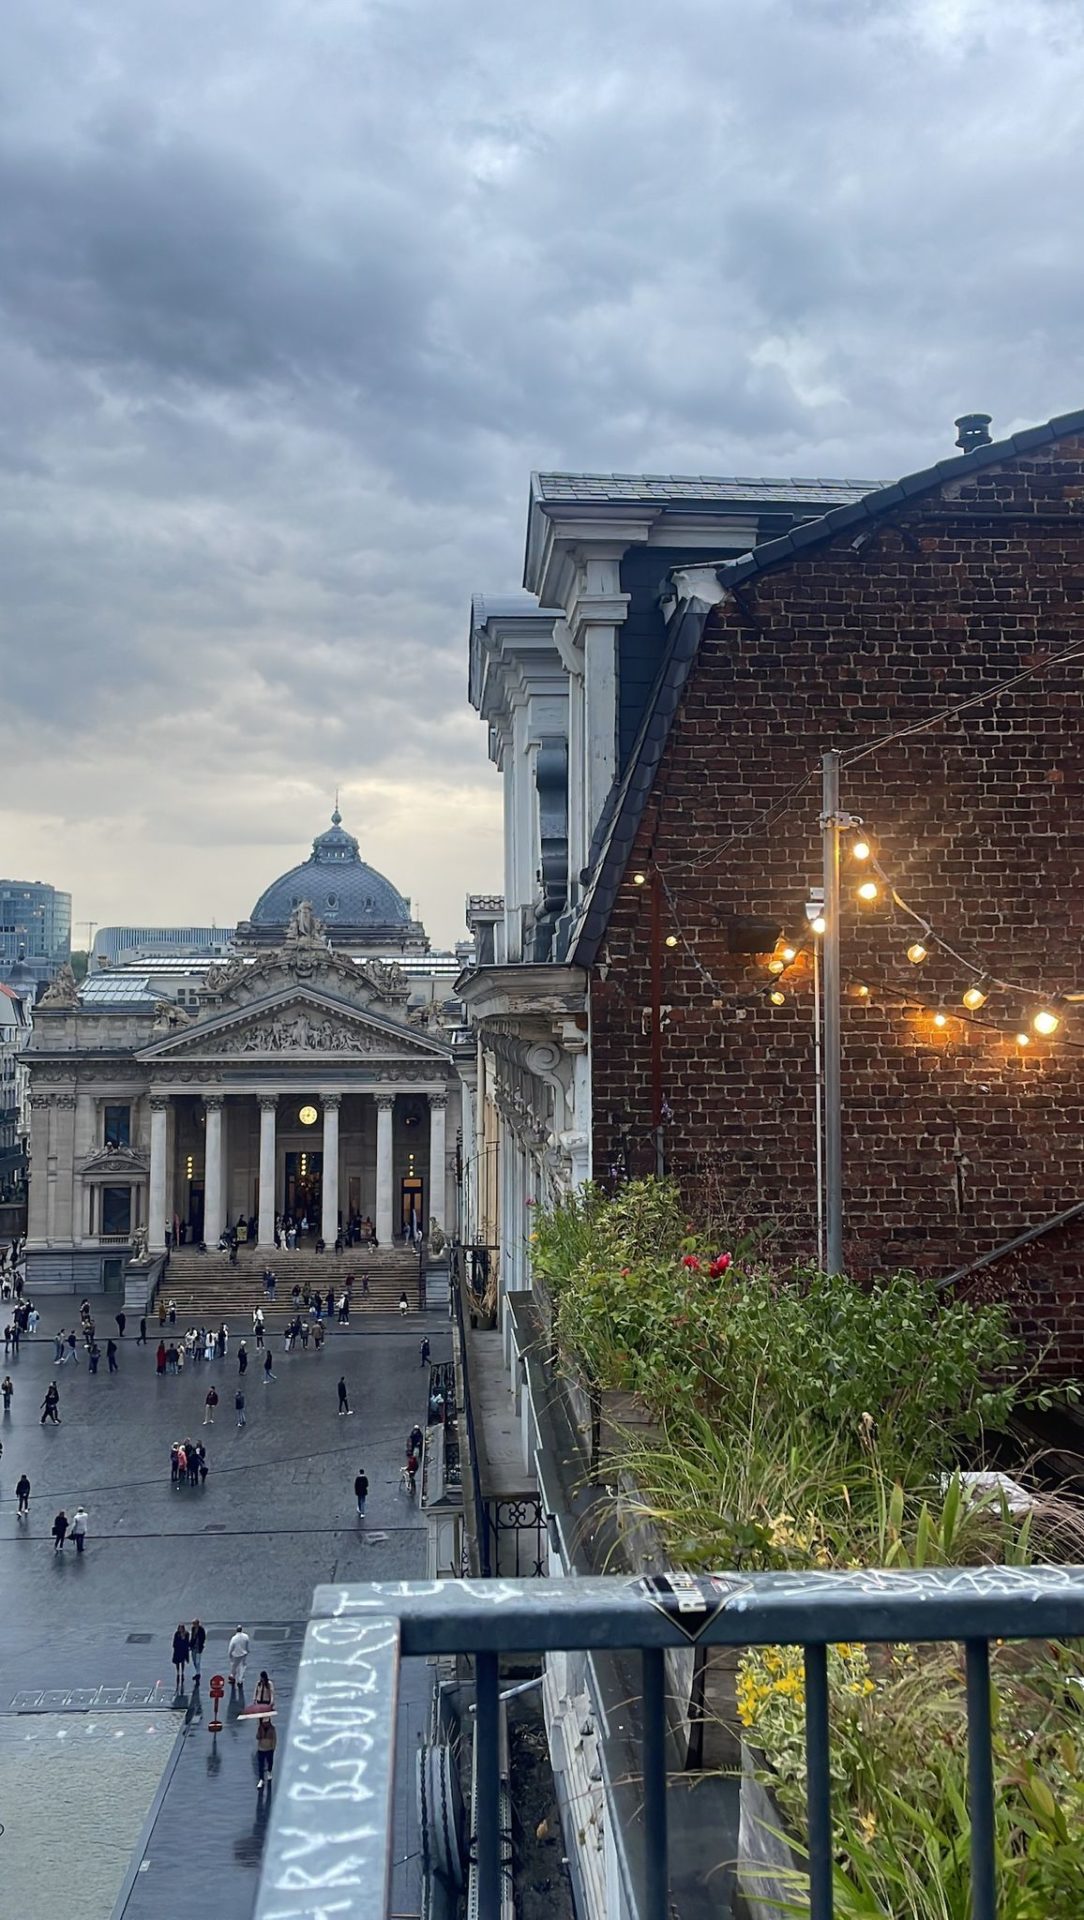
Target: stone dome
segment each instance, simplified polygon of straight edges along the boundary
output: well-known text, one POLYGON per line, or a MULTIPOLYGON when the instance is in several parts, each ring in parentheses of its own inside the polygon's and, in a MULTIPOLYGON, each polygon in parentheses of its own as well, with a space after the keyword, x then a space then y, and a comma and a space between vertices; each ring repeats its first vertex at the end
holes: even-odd
POLYGON ((386 878, 360 860, 358 841, 342 828, 340 812, 335 808, 330 829, 315 837, 310 858, 275 880, 261 895, 253 909, 249 924, 254 929, 285 928, 293 910, 301 901, 308 901, 333 937, 336 928, 367 929, 409 928, 411 924, 410 904, 386 878))

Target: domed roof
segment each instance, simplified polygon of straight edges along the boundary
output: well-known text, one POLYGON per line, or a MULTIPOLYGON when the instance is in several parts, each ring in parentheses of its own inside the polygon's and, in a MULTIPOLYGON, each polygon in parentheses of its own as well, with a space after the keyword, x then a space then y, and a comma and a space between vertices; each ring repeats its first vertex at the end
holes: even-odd
POLYGON ((260 896, 249 919, 252 927, 285 927, 293 910, 301 901, 308 901, 332 934, 337 926, 354 928, 404 926, 411 925, 410 905, 388 880, 361 860, 357 840, 342 828, 340 812, 335 808, 330 829, 315 837, 310 858, 273 882, 260 896))

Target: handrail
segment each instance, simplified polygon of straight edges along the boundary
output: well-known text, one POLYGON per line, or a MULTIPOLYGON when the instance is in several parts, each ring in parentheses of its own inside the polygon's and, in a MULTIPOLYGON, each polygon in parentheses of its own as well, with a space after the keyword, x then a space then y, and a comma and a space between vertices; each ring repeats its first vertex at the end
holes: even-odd
POLYGON ((1084 1214, 1084 1201, 1079 1201, 1063 1211, 1026 1230, 1011 1240, 982 1255, 936 1283, 937 1290, 943 1290, 984 1269, 1063 1226, 1084 1214))

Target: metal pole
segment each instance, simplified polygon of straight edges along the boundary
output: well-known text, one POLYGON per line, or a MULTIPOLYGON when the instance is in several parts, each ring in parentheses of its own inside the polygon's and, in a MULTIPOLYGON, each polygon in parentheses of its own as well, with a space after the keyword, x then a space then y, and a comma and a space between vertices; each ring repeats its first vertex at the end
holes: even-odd
POLYGON ((825 933, 823 937, 824 989, 824 1151, 826 1243, 826 1270, 831 1276, 843 1272, 842 1142, 841 1135, 841 999, 839 803, 841 754, 834 749, 823 754, 822 823, 825 933))
POLYGON ((662 932, 662 891, 658 875, 653 873, 651 879, 651 1118, 656 1177, 663 1177, 665 1169, 662 1122, 663 1111, 661 1006, 663 937, 662 932))
POLYGON ((816 1258, 818 1269, 823 1272, 825 1262, 823 1084, 822 1013, 821 1006, 820 953, 817 939, 814 935, 812 949, 814 1009, 815 1155, 816 1179, 816 1258))

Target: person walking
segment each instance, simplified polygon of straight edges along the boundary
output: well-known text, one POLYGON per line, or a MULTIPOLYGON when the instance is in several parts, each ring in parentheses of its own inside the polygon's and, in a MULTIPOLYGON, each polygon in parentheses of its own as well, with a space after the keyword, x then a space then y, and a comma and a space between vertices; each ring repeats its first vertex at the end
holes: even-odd
POLYGON ((205 1397, 205 1410, 203 1424, 214 1424, 215 1416, 215 1410, 217 1406, 219 1397, 216 1390, 212 1384, 205 1397))
POLYGON ((68 1519, 65 1511, 61 1509, 55 1517, 52 1528, 52 1535, 54 1542, 54 1553, 60 1553, 63 1549, 68 1528, 68 1519))
POLYGON ((13 1391, 13 1381, 8 1374, 0 1385, 0 1391, 3 1397, 3 1411, 5 1415, 10 1414, 13 1391))
POLYGON ((364 1469, 359 1469, 354 1481, 354 1491, 356 1499, 358 1516, 364 1518, 369 1488, 369 1481, 364 1469))
POLYGON ((167 1316, 170 1327, 175 1327, 177 1318, 177 1308, 175 1299, 170 1298, 168 1303, 167 1312, 167 1316))
POLYGON ((337 1389, 338 1399, 338 1416, 342 1417, 350 1414, 351 1410, 349 1406, 346 1382, 344 1375, 339 1378, 337 1389))
POLYGON ((41 1405, 41 1419, 40 1424, 44 1425, 48 1419, 54 1424, 60 1424, 58 1409, 59 1401, 59 1392, 55 1382, 51 1382, 41 1405))
POLYGON ((275 1697, 273 1685, 266 1670, 261 1670, 252 1698, 251 1705, 264 1707, 269 1712, 274 1710, 275 1702, 275 1697))
POLYGON ((78 1340, 74 1329, 69 1332, 67 1339, 67 1357, 70 1362, 78 1366, 79 1362, 78 1351, 78 1340))
POLYGON ((118 1372, 117 1347, 117 1343, 111 1338, 107 1343, 107 1347, 106 1351, 108 1364, 108 1372, 113 1373, 118 1372))
POLYGON ((137 1345, 147 1346, 147 1325, 146 1316, 140 1318, 140 1329, 137 1341, 137 1345))
POLYGON ((17 1500, 17 1518, 28 1518, 31 1487, 30 1480, 24 1471, 20 1476, 15 1489, 17 1500))
POLYGON ((406 1294, 404 1290, 400 1295, 398 1305, 398 1310, 401 1317, 406 1317, 409 1311, 409 1306, 406 1294))
POLYGON ((126 1316, 123 1309, 116 1314, 115 1319, 118 1330, 119 1337, 123 1339, 125 1333, 126 1323, 126 1316))
POLYGON ((265 1355, 263 1373, 265 1386, 276 1380, 276 1376, 273 1370, 272 1361, 272 1356, 270 1350, 266 1350, 265 1355))
POLYGON ((179 1695, 184 1689, 185 1670, 190 1659, 190 1640, 187 1628, 183 1622, 178 1625, 173 1637, 172 1654, 176 1683, 176 1690, 179 1695))
POLYGON ((70 1529, 71 1535, 75 1542, 77 1554, 81 1555, 84 1551, 85 1543, 88 1527, 88 1516, 85 1507, 81 1503, 76 1509, 71 1521, 70 1529))
POLYGON ((349 1299, 347 1294, 344 1290, 340 1298, 338 1310, 338 1325, 349 1325, 349 1299))
POLYGON ((269 1790, 272 1784, 274 1757, 277 1743, 277 1735, 274 1723, 270 1718, 261 1718, 257 1724, 256 1747, 258 1774, 257 1792, 261 1792, 266 1786, 269 1790))
POLYGON ((167 1356, 167 1350, 164 1342, 160 1339, 156 1352, 156 1371, 159 1376, 164 1376, 166 1370, 167 1356))
POLYGON ((424 1367, 429 1365, 431 1349, 429 1337, 425 1335, 420 1342, 420 1364, 424 1367))
POLYGON ((188 1632, 191 1663, 193 1671, 194 1683, 198 1685, 201 1677, 201 1668, 203 1652, 206 1644, 206 1630, 197 1616, 192 1622, 188 1632))
POLYGON ((229 1686, 243 1689, 244 1675, 250 1647, 249 1637, 243 1626, 238 1625, 228 1644, 229 1674, 229 1686))
POLYGON ((238 1372, 240 1376, 244 1375, 247 1369, 248 1363, 248 1355, 245 1343, 243 1339, 239 1344, 237 1357, 238 1359, 238 1372))
POLYGON ((237 1415, 236 1425, 240 1429, 246 1425, 245 1394, 242 1388, 238 1387, 235 1396, 235 1408, 237 1415))
POLYGON ((95 1341, 90 1347, 88 1353, 88 1359, 89 1371, 92 1376, 97 1374, 99 1364, 102 1352, 95 1341))

